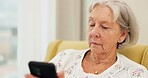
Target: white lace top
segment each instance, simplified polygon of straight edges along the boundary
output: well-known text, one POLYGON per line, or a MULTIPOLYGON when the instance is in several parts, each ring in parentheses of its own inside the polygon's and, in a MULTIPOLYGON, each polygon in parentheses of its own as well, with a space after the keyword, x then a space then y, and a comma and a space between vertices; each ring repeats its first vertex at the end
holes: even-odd
POLYGON ((55 64, 57 69, 57 71, 62 71, 63 69, 65 77, 66 78, 148 78, 148 73, 147 69, 143 66, 139 64, 134 62, 122 55, 117 53, 117 61, 110 67, 106 70, 100 74, 97 74, 99 75, 84 72, 82 66, 81 67, 82 63, 82 58, 83 60, 85 53, 90 49, 84 50, 78 50, 68 49, 70 50, 66 50, 61 52, 50 61, 51 62, 55 64))

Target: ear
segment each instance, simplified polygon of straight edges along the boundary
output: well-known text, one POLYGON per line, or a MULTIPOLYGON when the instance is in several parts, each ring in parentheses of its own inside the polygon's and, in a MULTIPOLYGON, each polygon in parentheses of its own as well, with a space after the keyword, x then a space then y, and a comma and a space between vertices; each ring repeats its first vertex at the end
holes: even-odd
POLYGON ((122 43, 125 39, 127 36, 129 31, 127 30, 123 31, 122 31, 118 41, 118 43, 122 43))

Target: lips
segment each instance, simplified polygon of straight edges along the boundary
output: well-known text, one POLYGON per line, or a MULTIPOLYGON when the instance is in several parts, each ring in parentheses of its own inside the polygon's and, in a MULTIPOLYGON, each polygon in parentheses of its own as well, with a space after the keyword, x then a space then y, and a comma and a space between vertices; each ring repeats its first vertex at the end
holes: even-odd
POLYGON ((100 43, 92 42, 90 42, 90 45, 102 45, 100 43))
POLYGON ((91 42, 91 44, 98 45, 99 45, 99 44, 95 42, 91 42))

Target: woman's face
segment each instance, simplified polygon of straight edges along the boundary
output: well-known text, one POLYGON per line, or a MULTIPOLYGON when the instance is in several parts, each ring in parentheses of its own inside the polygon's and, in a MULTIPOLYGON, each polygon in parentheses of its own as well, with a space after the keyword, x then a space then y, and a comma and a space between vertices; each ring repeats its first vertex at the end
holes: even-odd
POLYGON ((121 30, 120 26, 115 22, 113 22, 113 14, 110 8, 109 8, 105 6, 96 6, 92 11, 90 14, 89 19, 88 25, 89 23, 88 32, 88 36, 89 46, 91 50, 93 50, 103 52, 109 52, 113 50, 116 50, 117 44, 118 42, 122 42, 125 38, 127 34, 128 33, 122 33, 121 30))

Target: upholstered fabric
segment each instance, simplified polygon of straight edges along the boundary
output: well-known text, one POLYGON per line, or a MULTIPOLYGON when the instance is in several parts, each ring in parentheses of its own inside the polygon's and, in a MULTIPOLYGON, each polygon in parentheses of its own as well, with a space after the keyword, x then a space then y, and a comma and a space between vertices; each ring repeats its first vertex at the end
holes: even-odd
MULTIPOLYGON (((45 60, 46 62, 50 61, 53 57, 61 51, 67 49, 75 49, 80 50, 88 48, 88 46, 87 41, 68 41, 56 40, 54 41, 49 44, 45 60)), ((148 70, 148 46, 146 45, 138 45, 140 44, 130 47, 124 49, 118 50, 118 52, 124 55, 130 59, 138 63, 144 65, 148 70)))

